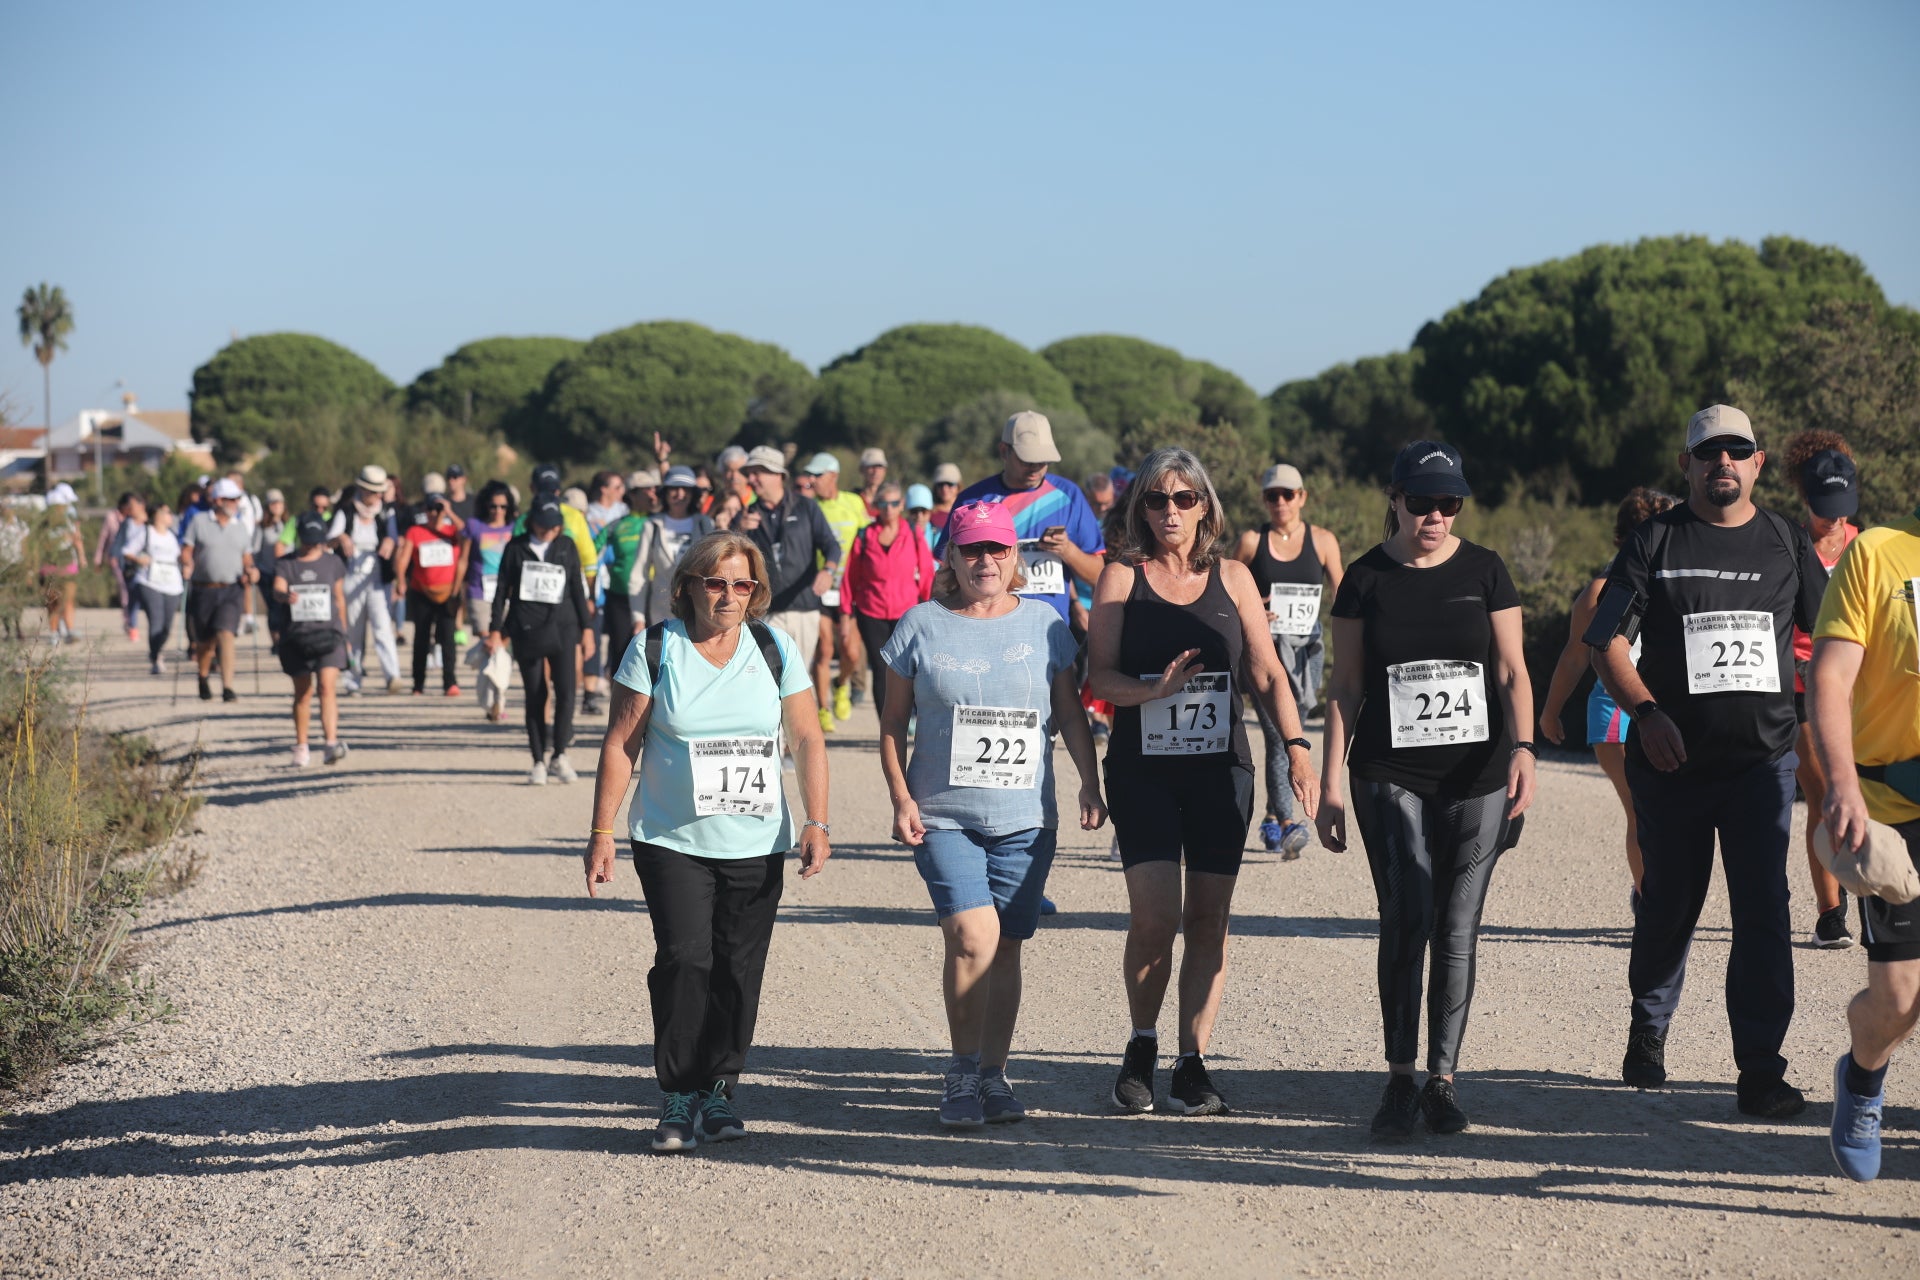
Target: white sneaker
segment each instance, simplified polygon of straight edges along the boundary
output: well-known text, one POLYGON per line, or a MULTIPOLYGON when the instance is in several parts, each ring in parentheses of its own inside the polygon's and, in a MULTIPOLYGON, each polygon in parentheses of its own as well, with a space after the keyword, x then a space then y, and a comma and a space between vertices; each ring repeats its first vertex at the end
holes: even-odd
POLYGON ((150 666, 150 674, 157 676, 164 676, 166 673, 165 660, 156 658, 152 662, 150 666))
POLYGON ((553 758, 550 765, 550 773, 553 779, 563 784, 569 784, 578 780, 578 774, 568 760, 565 754, 556 754, 553 758))
POLYGON ((348 744, 343 740, 333 743, 326 744, 324 750, 324 764, 333 765, 346 758, 349 753, 348 744))
POLYGON ((296 744, 292 749, 292 756, 291 763, 292 767, 301 768, 308 766, 310 762, 310 748, 305 744, 296 744))
POLYGON ((529 775, 528 780, 531 785, 544 786, 548 781, 548 772, 546 763, 537 761, 532 765, 529 775))

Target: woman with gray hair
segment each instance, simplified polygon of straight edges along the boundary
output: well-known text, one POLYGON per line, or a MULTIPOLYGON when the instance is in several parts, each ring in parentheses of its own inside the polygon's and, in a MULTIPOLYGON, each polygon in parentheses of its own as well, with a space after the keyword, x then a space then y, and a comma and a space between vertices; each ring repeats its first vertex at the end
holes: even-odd
POLYGON ((1253 767, 1234 682, 1242 676, 1287 738, 1293 794, 1310 817, 1318 804, 1299 711, 1272 642, 1265 605, 1246 566, 1226 555, 1227 524, 1217 493, 1200 461, 1185 449, 1163 448, 1147 456, 1126 496, 1119 547, 1096 584, 1089 637, 1089 677, 1092 693, 1117 707, 1106 758, 1106 789, 1128 887, 1131 918, 1125 948, 1124 975, 1133 1030, 1112 1096, 1117 1109, 1134 1113, 1154 1110, 1157 1021, 1171 975, 1174 936, 1186 938, 1179 985, 1179 1053, 1168 1090, 1173 1109, 1188 1115, 1226 1112, 1202 1061, 1222 995, 1231 900, 1252 815, 1253 767))
POLYGON ((654 1027, 654 1059, 664 1101, 652 1148, 667 1153, 747 1135, 732 1102, 755 1028, 762 981, 789 851, 798 850, 801 879, 817 874, 830 856, 826 756, 810 679, 795 641, 762 621, 771 598, 766 564, 756 543, 740 533, 719 532, 691 547, 674 574, 673 619, 652 627, 629 648, 614 677, 614 696, 599 765, 585 869, 589 894, 612 879, 618 810, 644 748, 645 762, 629 816, 628 835, 652 925, 656 954, 648 978, 654 1027), (797 825, 785 801, 779 741, 783 733, 792 748, 807 817, 797 825))

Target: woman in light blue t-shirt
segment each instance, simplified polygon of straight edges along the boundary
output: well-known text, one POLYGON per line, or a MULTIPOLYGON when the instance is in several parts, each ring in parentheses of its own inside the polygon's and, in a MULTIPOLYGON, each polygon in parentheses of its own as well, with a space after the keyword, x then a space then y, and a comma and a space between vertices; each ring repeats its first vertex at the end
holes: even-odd
POLYGON ((760 621, 771 596, 762 553, 744 534, 711 533, 687 551, 674 576, 673 616, 631 643, 614 678, 614 698, 599 765, 586 872, 589 893, 612 879, 618 809, 644 747, 644 762, 630 817, 630 840, 655 936, 655 960, 648 979, 654 1021, 656 1070, 666 1100, 652 1144, 655 1151, 681 1151, 746 1135, 731 1100, 751 1042, 787 853, 798 844, 802 879, 818 874, 829 856, 827 758, 810 678, 792 640, 760 621), (783 733, 794 757, 807 816, 797 835, 783 792, 780 739, 783 733))
POLYGON ((1073 635, 1056 608, 1016 594, 1023 581, 1012 517, 998 502, 973 504, 953 511, 946 555, 934 578, 934 599, 907 611, 881 653, 887 667, 887 689, 881 721, 881 760, 894 810, 894 838, 912 846, 946 941, 944 985, 952 1048, 939 1119, 951 1128, 1022 1119, 1025 1113, 1006 1080, 1006 1063, 1019 1005, 1021 944, 1034 935, 1055 846, 1053 736, 1061 735, 1080 775, 1079 816, 1083 829, 1095 830, 1105 822, 1091 732, 1078 696, 1073 635), (917 712, 911 761, 907 755, 908 725, 917 712))

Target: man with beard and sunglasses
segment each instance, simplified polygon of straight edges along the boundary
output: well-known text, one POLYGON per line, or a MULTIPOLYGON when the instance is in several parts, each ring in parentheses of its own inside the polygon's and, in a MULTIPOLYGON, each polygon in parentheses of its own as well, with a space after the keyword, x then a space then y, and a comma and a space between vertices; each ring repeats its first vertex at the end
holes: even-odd
POLYGON ((1716 832, 1726 875, 1732 930, 1725 996, 1738 1071, 1737 1100, 1741 1113, 1768 1119, 1788 1118, 1804 1109, 1804 1095, 1787 1081, 1781 1048, 1795 1007, 1786 864, 1795 787, 1792 627, 1812 629, 1826 576, 1802 527, 1753 503, 1752 490, 1765 461, 1746 413, 1716 404, 1692 415, 1679 461, 1688 482, 1688 500, 1642 524, 1621 547, 1587 639, 1596 646, 1595 667, 1615 701, 1634 716, 1625 765, 1642 848, 1644 881, 1630 956, 1631 1022, 1622 1071, 1623 1083, 1647 1090, 1665 1085, 1665 1039, 1683 987, 1687 954, 1710 883, 1716 832), (1644 648, 1637 668, 1628 656, 1636 618, 1644 648))

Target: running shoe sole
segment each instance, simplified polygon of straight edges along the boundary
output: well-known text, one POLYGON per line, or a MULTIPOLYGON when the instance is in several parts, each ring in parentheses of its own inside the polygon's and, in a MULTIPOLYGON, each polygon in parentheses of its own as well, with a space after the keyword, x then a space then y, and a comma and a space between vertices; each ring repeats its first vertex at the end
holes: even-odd
POLYGON ((986 1121, 982 1118, 977 1119, 972 1117, 958 1118, 950 1118, 942 1114, 939 1121, 943 1127, 950 1129, 976 1129, 984 1127, 986 1121))
POLYGON ((1122 1101, 1116 1089, 1111 1095, 1112 1104, 1119 1111, 1126 1114, 1147 1114, 1157 1111, 1157 1101, 1150 1101, 1146 1105, 1138 1107, 1132 1106, 1122 1101))
POLYGON ((683 1139, 675 1135, 663 1136, 657 1134, 651 1141, 651 1149, 657 1153, 679 1153, 697 1149, 699 1141, 696 1135, 683 1139))
POLYGON ((709 1142, 723 1142, 744 1139, 748 1134, 742 1125, 729 1125, 717 1131, 706 1132, 702 1140, 709 1142))
POLYGON ((1217 1099, 1197 1104, 1188 1104, 1171 1095, 1170 1096, 1171 1109, 1183 1115, 1190 1116, 1228 1114, 1229 1109, 1223 1100, 1217 1099))

